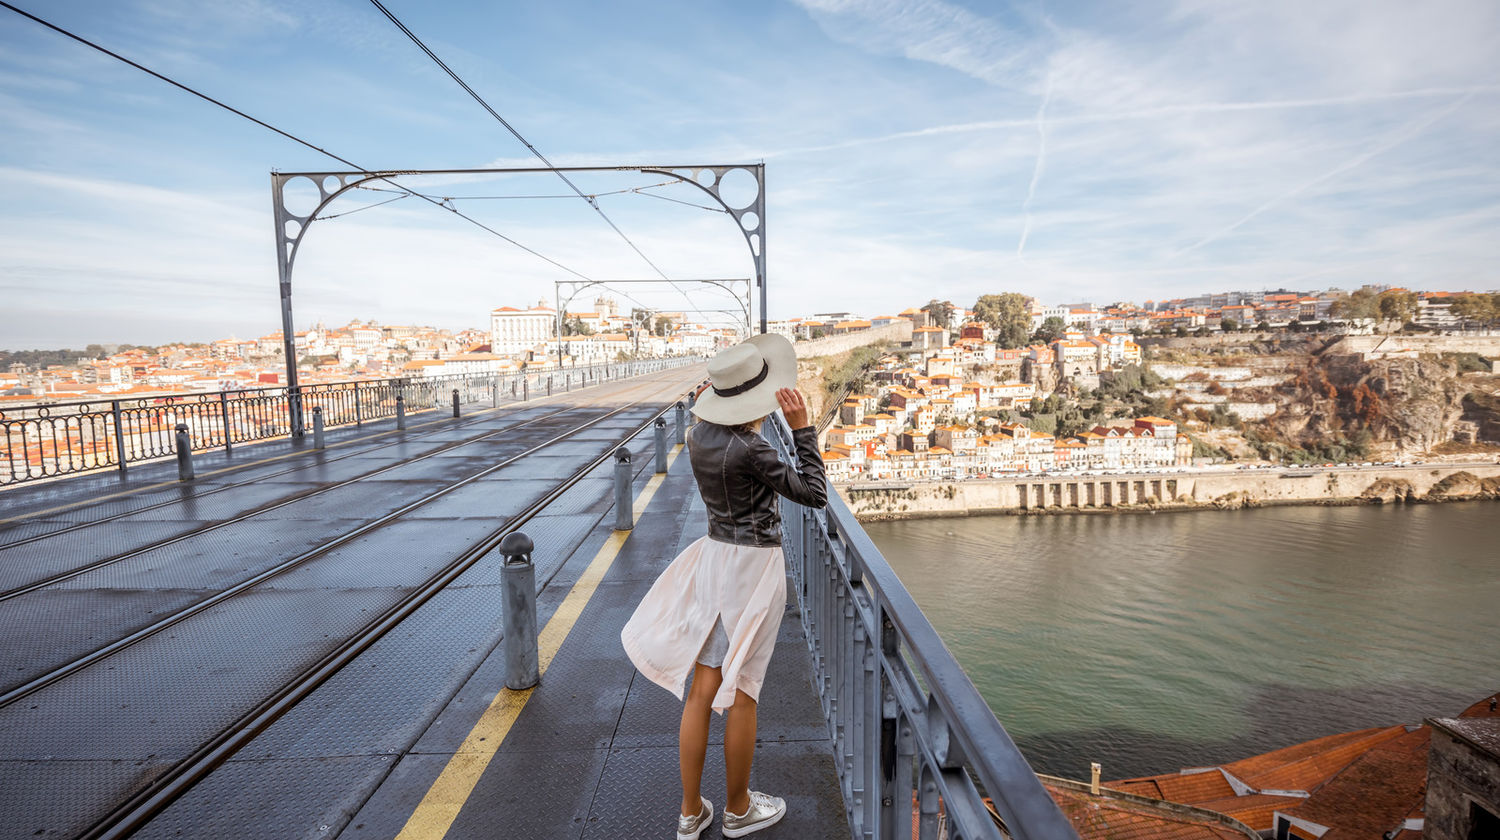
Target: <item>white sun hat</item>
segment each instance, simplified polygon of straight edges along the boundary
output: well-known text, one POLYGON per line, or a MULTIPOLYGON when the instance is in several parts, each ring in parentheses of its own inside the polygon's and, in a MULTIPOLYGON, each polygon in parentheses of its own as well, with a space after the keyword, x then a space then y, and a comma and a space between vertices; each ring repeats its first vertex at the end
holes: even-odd
POLYGON ((708 373, 712 385, 699 396, 692 410, 697 417, 705 421, 722 425, 735 425, 752 422, 778 410, 776 391, 781 388, 795 388, 797 383, 797 367, 795 350, 789 340, 779 334, 757 334, 743 342, 720 351, 708 363, 708 373))

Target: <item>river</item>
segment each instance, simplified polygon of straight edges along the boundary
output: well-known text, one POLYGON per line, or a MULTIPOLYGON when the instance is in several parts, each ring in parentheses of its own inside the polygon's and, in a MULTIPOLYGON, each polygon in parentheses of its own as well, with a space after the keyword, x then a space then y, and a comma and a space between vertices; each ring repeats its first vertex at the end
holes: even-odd
POLYGON ((1455 714, 1500 687, 1500 507, 1491 501, 1434 505, 1366 507, 1294 507, 1149 515, 997 516, 867 523, 865 527, 1037 771, 1087 780, 1089 761, 1101 761, 1107 780, 1225 762, 1327 734, 1455 714))

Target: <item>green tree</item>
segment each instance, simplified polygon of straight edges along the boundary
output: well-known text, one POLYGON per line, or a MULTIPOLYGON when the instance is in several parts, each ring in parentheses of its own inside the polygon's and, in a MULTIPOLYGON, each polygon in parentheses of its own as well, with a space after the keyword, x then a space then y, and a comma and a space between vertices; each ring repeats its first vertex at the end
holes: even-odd
POLYGON ((1222 332, 1237 332, 1240 328, 1239 322, 1233 318, 1222 318, 1220 324, 1222 332))
POLYGON ((920 308, 927 313, 935 326, 945 329, 949 328, 955 308, 950 301, 940 301, 934 298, 920 308))
POLYGON ((997 342, 1001 348, 1015 348, 1023 346, 1031 334, 1031 317, 1030 300, 1027 296, 1017 293, 1001 293, 981 295, 973 306, 975 317, 997 331, 997 342))
POLYGON ((1331 316, 1336 319, 1344 320, 1365 319, 1372 320, 1379 317, 1378 306, 1379 293, 1373 288, 1367 286, 1359 289, 1348 296, 1335 301, 1331 308, 1331 316))
POLYGON ((1500 318, 1500 294, 1487 294, 1465 293, 1454 297, 1450 305, 1450 312, 1466 324, 1488 325, 1500 318))
POLYGON ((1417 296, 1414 292, 1392 289, 1381 293, 1378 298, 1377 309, 1379 316, 1384 320, 1404 324, 1412 320, 1416 313, 1418 301, 1417 296))
POLYGON ((1065 325, 1063 319, 1057 316, 1050 316, 1045 319, 1037 330, 1031 337, 1034 342, 1045 344, 1050 344, 1062 336, 1065 330, 1065 325))
POLYGON ((658 336, 666 336, 672 330, 674 323, 672 319, 668 317, 661 317, 657 319, 654 329, 654 334, 658 336))
POLYGON ((563 336, 585 336, 594 334, 594 330, 582 322, 581 318, 576 316, 569 318, 565 318, 563 325, 563 336))

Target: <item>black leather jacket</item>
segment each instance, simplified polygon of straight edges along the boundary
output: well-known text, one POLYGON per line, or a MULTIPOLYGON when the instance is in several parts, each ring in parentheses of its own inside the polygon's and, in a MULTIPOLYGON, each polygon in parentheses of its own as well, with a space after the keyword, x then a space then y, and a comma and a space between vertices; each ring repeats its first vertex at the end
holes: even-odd
POLYGON ((707 509, 709 521, 708 535, 715 540, 739 545, 760 546, 779 546, 782 538, 781 519, 776 499, 777 494, 809 507, 823 508, 828 500, 823 464, 817 449, 817 434, 812 426, 793 431, 793 440, 798 463, 795 467, 782 462, 769 442, 753 432, 701 421, 693 426, 687 441, 693 473, 707 509))

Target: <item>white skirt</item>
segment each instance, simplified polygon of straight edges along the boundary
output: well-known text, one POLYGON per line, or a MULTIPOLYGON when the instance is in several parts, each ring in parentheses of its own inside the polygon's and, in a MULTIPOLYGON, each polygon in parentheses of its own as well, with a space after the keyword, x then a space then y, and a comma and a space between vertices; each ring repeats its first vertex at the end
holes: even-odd
POLYGON ((731 706, 738 690, 757 700, 776 640, 787 597, 783 552, 779 546, 760 547, 737 545, 704 537, 687 546, 658 577, 623 629, 621 639, 627 655, 644 676, 682 699, 692 667, 721 621, 728 640, 722 664, 723 683, 713 699, 713 709, 721 712, 731 706))

